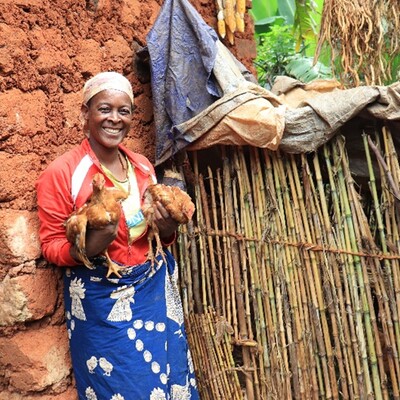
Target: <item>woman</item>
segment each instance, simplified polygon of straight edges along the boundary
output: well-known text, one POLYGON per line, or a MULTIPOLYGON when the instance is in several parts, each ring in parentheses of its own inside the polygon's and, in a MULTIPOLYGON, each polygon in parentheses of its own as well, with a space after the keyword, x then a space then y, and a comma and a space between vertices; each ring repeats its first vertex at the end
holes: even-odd
MULTIPOLYGON (((177 285, 177 270, 175 260, 167 250, 165 263, 159 256, 153 268, 146 259, 148 248, 146 223, 141 212, 142 196, 149 182, 155 181, 154 168, 144 156, 132 152, 121 144, 130 129, 132 119, 133 103, 132 87, 126 78, 115 72, 103 72, 86 81, 81 110, 86 138, 80 145, 53 161, 37 180, 38 214, 41 222, 40 235, 43 255, 49 262, 65 267, 65 286, 64 295, 71 354, 79 398, 92 400, 185 399, 197 399, 198 397, 191 359, 183 323, 183 313, 177 285), (92 177, 99 172, 104 174, 107 186, 123 188, 130 194, 122 203, 122 215, 120 221, 103 229, 90 229, 86 235, 86 252, 96 267, 92 270, 79 264, 75 247, 67 240, 63 223, 73 211, 83 205, 90 196, 92 177), (106 278, 106 267, 102 258, 96 256, 107 248, 111 258, 121 266, 121 278, 106 278)), ((177 225, 159 203, 155 216, 161 239, 166 247, 173 242, 177 225)))

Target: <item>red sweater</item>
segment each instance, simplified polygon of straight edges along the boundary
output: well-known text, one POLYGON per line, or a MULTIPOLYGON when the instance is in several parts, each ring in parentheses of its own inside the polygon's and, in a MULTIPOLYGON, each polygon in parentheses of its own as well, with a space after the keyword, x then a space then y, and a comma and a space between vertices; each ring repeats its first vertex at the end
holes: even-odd
MULTIPOLYGON (((36 184, 38 204, 38 215, 41 223, 39 232, 41 243, 42 253, 47 260, 59 266, 73 266, 78 264, 70 255, 71 244, 67 240, 63 224, 72 212, 84 204, 92 193, 91 184, 94 174, 102 171, 99 161, 91 148, 86 138, 80 145, 54 160, 40 176, 36 184)), ((128 229, 122 212, 117 237, 108 248, 109 255, 114 260, 125 265, 135 265, 145 261, 148 250, 148 245, 146 232, 129 245, 128 240, 128 229)), ((134 167, 141 199, 149 183, 156 181, 154 168, 147 158, 139 154, 134 153, 120 144, 120 149, 125 153, 134 167)), ((106 186, 113 186, 112 182, 106 177, 106 186)))

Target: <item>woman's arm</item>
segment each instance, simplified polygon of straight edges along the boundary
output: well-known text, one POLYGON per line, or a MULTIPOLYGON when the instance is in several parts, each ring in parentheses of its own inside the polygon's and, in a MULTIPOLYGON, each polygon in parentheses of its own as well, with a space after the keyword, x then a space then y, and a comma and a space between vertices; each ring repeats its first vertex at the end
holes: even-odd
MULTIPOLYGON (((88 229, 86 232, 86 242, 85 246, 86 254, 88 258, 95 256, 99 254, 106 249, 117 236, 118 227, 118 223, 116 224, 110 224, 102 229, 88 229)), ((80 257, 77 257, 77 251, 75 246, 70 247, 70 255, 78 262, 80 257)))

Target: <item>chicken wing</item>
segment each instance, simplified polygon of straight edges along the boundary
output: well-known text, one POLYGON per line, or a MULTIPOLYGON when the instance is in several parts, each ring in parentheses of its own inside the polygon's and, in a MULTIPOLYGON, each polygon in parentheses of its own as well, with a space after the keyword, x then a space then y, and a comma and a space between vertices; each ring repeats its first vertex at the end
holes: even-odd
POLYGON ((165 262, 165 256, 163 250, 158 228, 154 221, 154 216, 156 208, 155 202, 160 202, 169 213, 172 218, 179 224, 187 224, 191 219, 195 211, 195 207, 190 197, 187 193, 176 186, 169 186, 162 184, 151 184, 146 190, 144 196, 144 203, 142 207, 142 211, 149 227, 148 237, 149 245, 149 251, 148 258, 154 266, 155 259, 160 253, 165 262), (153 238, 156 240, 156 250, 154 254, 152 245, 153 238))
MULTIPOLYGON (((113 187, 105 187, 105 177, 100 173, 96 173, 93 178, 93 192, 89 200, 81 207, 70 215, 65 224, 67 238, 75 247, 80 261, 87 267, 92 269, 93 265, 86 255, 86 233, 88 228, 95 229, 101 229, 110 224, 117 223, 121 215, 121 201, 127 198, 128 193, 113 187)), ((117 264, 112 261, 106 248, 100 255, 105 256, 108 269, 107 278, 113 273, 119 277, 121 277, 119 272, 120 268, 117 264)))

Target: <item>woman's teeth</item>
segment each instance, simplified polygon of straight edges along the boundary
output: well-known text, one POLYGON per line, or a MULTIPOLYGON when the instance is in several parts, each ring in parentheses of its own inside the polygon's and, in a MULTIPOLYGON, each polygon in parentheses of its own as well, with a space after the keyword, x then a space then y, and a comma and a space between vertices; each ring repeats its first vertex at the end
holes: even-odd
POLYGON ((118 134, 120 131, 120 129, 106 128, 104 128, 104 132, 105 131, 110 134, 118 134))

